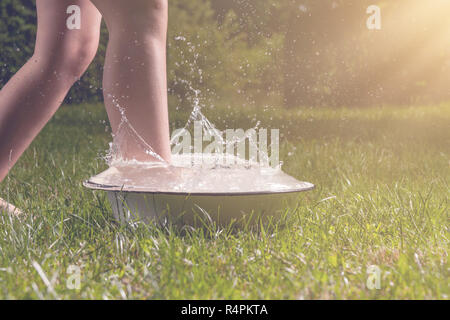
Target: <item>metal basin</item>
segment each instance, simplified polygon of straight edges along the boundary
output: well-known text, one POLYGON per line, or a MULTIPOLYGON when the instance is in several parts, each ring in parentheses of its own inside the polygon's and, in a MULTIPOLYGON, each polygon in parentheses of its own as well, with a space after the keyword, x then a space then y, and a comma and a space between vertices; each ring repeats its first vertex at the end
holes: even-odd
POLYGON ((299 181, 278 169, 254 167, 184 167, 151 164, 153 165, 132 165, 112 167, 83 183, 89 189, 106 191, 115 217, 119 222, 126 223, 136 221, 143 221, 147 223, 165 223, 169 221, 178 224, 197 226, 213 223, 220 226, 225 226, 231 223, 244 224, 250 224, 261 218, 265 220, 278 220, 289 208, 293 210, 298 202, 299 193, 314 189, 314 184, 299 181))

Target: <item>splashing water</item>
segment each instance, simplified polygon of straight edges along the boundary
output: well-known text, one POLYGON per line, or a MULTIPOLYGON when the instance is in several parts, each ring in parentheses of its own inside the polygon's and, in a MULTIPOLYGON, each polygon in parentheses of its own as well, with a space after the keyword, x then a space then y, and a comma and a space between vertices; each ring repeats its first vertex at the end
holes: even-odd
POLYGON ((132 125, 128 119, 125 112, 125 108, 121 107, 118 102, 116 98, 110 94, 107 94, 113 104, 118 110, 121 116, 121 120, 118 126, 118 128, 115 134, 113 134, 113 142, 110 143, 110 148, 106 156, 107 163, 111 166, 113 166, 129 162, 139 162, 136 160, 125 160, 121 153, 121 147, 124 142, 122 141, 127 133, 129 134, 127 135, 133 137, 135 141, 147 155, 151 156, 166 164, 166 161, 157 153, 154 150, 137 131, 132 125))
MULTIPOLYGON (((126 115, 126 108, 120 105, 117 98, 112 95, 107 93, 107 97, 111 99, 113 105, 119 112, 121 116, 121 121, 115 134, 105 157, 104 157, 110 167, 143 167, 154 166, 156 162, 144 162, 133 159, 125 159, 122 155, 121 150, 125 143, 124 136, 132 137, 137 145, 148 155, 158 160, 159 164, 165 167, 192 167, 198 164, 200 168, 207 169, 230 167, 229 163, 234 163, 234 168, 268 168, 269 158, 268 154, 265 150, 261 150, 251 134, 251 130, 247 130, 244 136, 234 136, 233 139, 224 139, 222 133, 201 111, 204 106, 201 102, 201 90, 194 88, 191 82, 185 79, 177 79, 177 82, 184 84, 188 90, 192 94, 191 98, 193 105, 193 109, 183 129, 174 134, 170 142, 172 148, 177 145, 177 142, 182 134, 190 128, 195 123, 200 123, 204 134, 210 135, 216 138, 216 143, 220 144, 227 151, 229 146, 233 147, 238 143, 247 141, 255 146, 259 156, 259 162, 254 159, 247 160, 237 157, 233 154, 225 153, 224 158, 214 157, 212 162, 210 156, 199 154, 192 154, 188 156, 174 156, 172 163, 167 163, 137 131, 130 122, 126 115), (228 164, 224 166, 224 162, 228 164), (202 161, 205 159, 209 161, 202 161)), ((200 77, 200 84, 203 80, 203 74, 201 69, 197 67, 199 54, 195 51, 195 47, 182 36, 176 36, 174 40, 185 42, 189 47, 190 52, 193 52, 193 60, 189 65, 191 69, 191 73, 197 73, 200 77)), ((259 120, 252 129, 256 131, 259 129, 260 123, 259 120)), ((282 167, 280 162, 278 168, 282 167)))
MULTIPOLYGON (((308 187, 305 183, 298 181, 279 170, 271 167, 246 167, 242 159, 240 163, 231 170, 227 168, 203 165, 199 166, 190 166, 191 160, 191 155, 174 155, 172 165, 168 166, 161 162, 151 162, 122 166, 114 166, 89 180, 90 187, 95 189, 107 187, 107 191, 123 192, 168 193, 197 194, 251 194, 281 192, 290 192, 308 187)), ((204 160, 205 154, 194 154, 193 157, 200 157, 204 160)), ((213 155, 205 155, 210 158, 213 155)))

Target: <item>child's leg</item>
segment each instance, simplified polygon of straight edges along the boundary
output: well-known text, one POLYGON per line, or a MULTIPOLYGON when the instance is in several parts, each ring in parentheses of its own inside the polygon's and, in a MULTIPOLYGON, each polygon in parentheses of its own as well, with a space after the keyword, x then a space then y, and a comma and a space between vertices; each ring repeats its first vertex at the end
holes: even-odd
MULTIPOLYGON (((106 106, 113 132, 117 133, 121 118, 117 105, 125 110, 125 115, 135 130, 156 153, 166 161, 170 161, 170 150, 167 99, 166 68, 166 42, 168 5, 167 0, 92 0, 102 14, 107 24, 110 36, 105 64, 103 86, 106 106)), ((152 160, 156 158, 145 153, 141 145, 136 142, 135 133, 125 129, 116 138, 120 153, 125 159, 152 160)))
POLYGON ((72 85, 84 72, 95 55, 98 44, 101 15, 92 3, 88 0, 37 0, 38 28, 34 55, 0 91, 0 182, 4 179, 9 170, 58 108, 72 85), (75 4, 81 7, 81 30, 68 30, 66 25, 67 13, 67 6, 75 4))

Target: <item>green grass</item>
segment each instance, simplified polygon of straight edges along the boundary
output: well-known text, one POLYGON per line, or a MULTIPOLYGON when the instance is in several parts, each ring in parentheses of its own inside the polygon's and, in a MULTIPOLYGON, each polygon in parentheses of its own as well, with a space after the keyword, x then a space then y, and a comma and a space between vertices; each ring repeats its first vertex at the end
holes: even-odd
MULTIPOLYGON (((183 234, 176 230, 139 225, 135 228, 121 227, 113 222, 109 205, 104 194, 83 189, 81 182, 106 168, 98 154, 106 150, 110 135, 105 130, 106 115, 101 106, 63 107, 36 140, 0 187, 0 194, 30 214, 22 220, 0 213, 0 298, 47 298, 120 299, 124 298, 177 299, 217 298, 324 299, 449 299, 448 231, 449 225, 450 104, 412 108, 392 107, 365 109, 310 109, 273 111, 239 110, 216 108, 206 113, 221 128, 225 122, 232 128, 249 128, 255 116, 262 121, 262 126, 280 128, 282 136, 281 158, 284 162, 284 170, 299 179, 316 183, 317 189, 300 196, 298 208, 276 226, 256 231, 240 230, 218 232, 200 229, 183 234), (367 268, 376 264, 381 270, 381 290, 366 289, 367 268), (81 290, 70 290, 66 284, 70 264, 81 267, 81 290)), ((184 125, 186 114, 171 114, 174 127, 184 125)))

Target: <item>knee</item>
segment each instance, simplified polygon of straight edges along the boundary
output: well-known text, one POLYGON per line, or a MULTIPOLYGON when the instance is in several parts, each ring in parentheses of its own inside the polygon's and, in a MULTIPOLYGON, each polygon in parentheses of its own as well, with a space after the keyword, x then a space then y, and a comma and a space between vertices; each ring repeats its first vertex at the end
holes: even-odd
POLYGON ((167 13, 168 9, 168 0, 129 0, 126 4, 122 2, 124 0, 116 0, 121 2, 120 6, 127 6, 127 9, 121 8, 121 13, 128 15, 130 17, 136 17, 140 19, 149 18, 157 18, 163 16, 167 13))
POLYGON ((140 34, 144 39, 151 40, 161 40, 165 42, 166 38, 168 18, 168 4, 167 0, 145 0, 145 3, 140 14, 134 16, 134 18, 129 19, 129 24, 131 24, 132 31, 139 36, 140 34))
POLYGON ((63 53, 60 59, 59 64, 60 68, 70 77, 77 79, 81 77, 90 65, 96 54, 98 46, 98 41, 94 41, 87 39, 79 43, 69 44, 63 49, 63 53))
POLYGON ((52 47, 45 48, 41 48, 35 51, 35 57, 43 64, 42 69, 48 71, 71 81, 75 81, 81 77, 89 66, 94 58, 96 54, 98 46, 98 38, 94 37, 84 37, 77 39, 69 39, 59 42, 52 47))
POLYGON ((140 16, 141 23, 153 24, 154 23, 167 23, 168 5, 168 0, 146 0, 144 5, 142 14, 140 16))
POLYGON ((121 0, 116 0, 108 3, 109 7, 102 10, 105 19, 110 30, 115 34, 125 31, 129 33, 130 31, 136 34, 142 34, 159 36, 160 35, 165 35, 167 27, 168 4, 168 0, 131 0, 124 2, 121 0))
POLYGON ((159 11, 159 12, 163 12, 167 11, 168 7, 168 0, 147 0, 146 2, 149 6, 151 11, 152 10, 159 11))

